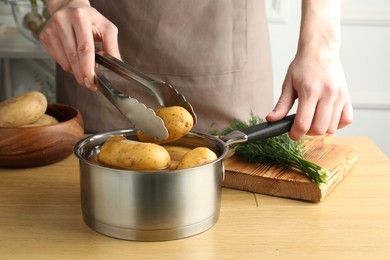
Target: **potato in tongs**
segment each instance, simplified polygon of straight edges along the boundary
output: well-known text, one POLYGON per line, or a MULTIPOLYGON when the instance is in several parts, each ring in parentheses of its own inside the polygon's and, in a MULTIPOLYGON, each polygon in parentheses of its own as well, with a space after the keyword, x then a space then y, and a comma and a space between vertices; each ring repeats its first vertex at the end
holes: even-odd
MULTIPOLYGON (((96 72, 96 82, 99 90, 112 104, 116 106, 119 111, 140 131, 150 138, 160 141, 167 140, 170 134, 162 118, 157 115, 153 109, 148 108, 137 100, 116 90, 108 79, 98 70, 96 72)), ((95 55, 96 62, 113 72, 129 80, 134 83, 134 82, 146 92, 156 97, 159 104, 164 107, 178 106, 183 108, 189 112, 192 117, 193 124, 196 124, 196 115, 191 104, 175 89, 169 84, 164 82, 152 79, 129 65, 96 48, 95 55)))

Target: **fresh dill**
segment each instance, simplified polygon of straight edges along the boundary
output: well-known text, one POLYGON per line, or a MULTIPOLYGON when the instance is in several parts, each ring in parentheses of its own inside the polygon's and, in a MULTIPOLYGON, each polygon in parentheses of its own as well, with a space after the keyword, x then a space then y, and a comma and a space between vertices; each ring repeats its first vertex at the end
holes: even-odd
MULTIPOLYGON (((233 144, 231 148, 234 149, 235 154, 246 161, 252 163, 264 163, 271 164, 278 167, 288 167, 293 169, 300 173, 305 175, 313 182, 319 186, 327 183, 329 175, 329 171, 315 163, 307 160, 303 157, 304 149, 303 141, 293 141, 287 133, 261 141, 233 144)), ((265 122, 263 119, 258 116, 251 114, 251 118, 247 122, 237 119, 234 120, 230 126, 220 131, 216 131, 212 126, 210 129, 210 133, 218 136, 224 136, 233 131, 245 128, 265 122)))

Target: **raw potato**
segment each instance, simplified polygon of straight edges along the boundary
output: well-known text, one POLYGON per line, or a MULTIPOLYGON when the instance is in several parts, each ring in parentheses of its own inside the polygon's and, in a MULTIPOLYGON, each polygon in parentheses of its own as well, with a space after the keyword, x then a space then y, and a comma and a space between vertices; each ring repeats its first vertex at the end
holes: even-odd
POLYGON ((171 160, 171 164, 169 168, 171 170, 175 170, 177 167, 179 163, 187 152, 191 151, 192 149, 187 147, 181 146, 171 146, 165 145, 167 146, 163 146, 168 152, 170 156, 171 160))
POLYGON ((31 124, 20 126, 23 127, 33 127, 38 126, 49 125, 59 123, 57 119, 47 114, 43 114, 38 120, 31 124))
POLYGON ((41 93, 37 91, 31 91, 8 99, 0 103, 0 127, 16 127, 33 123, 39 119, 45 112, 47 107, 47 100, 45 96, 41 93))
POLYGON ((188 152, 184 155, 182 159, 179 163, 177 167, 177 169, 184 169, 202 165, 213 162, 213 161, 217 160, 217 156, 213 151, 208 148, 204 147, 197 147, 188 152))
POLYGON ((102 146, 98 158, 99 161, 107 165, 119 168, 131 170, 157 170, 166 169, 171 165, 171 160, 168 151, 163 147, 157 144, 139 142, 125 139, 124 137, 119 137, 115 136, 107 140, 102 146))
POLYGON ((138 131, 137 134, 139 140, 144 142, 155 143, 164 143, 176 140, 189 133, 192 128, 194 123, 192 115, 184 108, 179 106, 173 106, 169 107, 164 107, 160 108, 156 111, 156 115, 162 118, 167 129, 169 134, 168 138, 162 141, 158 141, 148 136, 141 131, 138 131))

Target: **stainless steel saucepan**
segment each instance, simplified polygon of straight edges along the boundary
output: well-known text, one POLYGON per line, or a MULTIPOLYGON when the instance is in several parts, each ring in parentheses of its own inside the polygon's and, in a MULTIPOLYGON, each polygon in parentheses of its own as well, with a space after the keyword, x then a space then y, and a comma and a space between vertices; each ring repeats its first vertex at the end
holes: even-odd
POLYGON ((294 114, 279 121, 271 123, 265 123, 234 132, 220 139, 210 135, 194 131, 176 141, 168 144, 193 148, 201 146, 207 147, 214 151, 219 158, 215 161, 205 165, 187 169, 168 171, 134 171, 115 169, 99 164, 96 158, 102 144, 110 137, 116 135, 122 135, 129 139, 137 140, 136 129, 113 131, 89 136, 79 141, 73 149, 80 162, 80 181, 82 213, 85 223, 94 230, 100 233, 120 239, 144 241, 157 241, 179 239, 200 233, 212 227, 218 221, 221 201, 221 189, 224 176, 224 166, 223 162, 229 152, 229 145, 234 143, 255 141, 279 135, 289 131, 294 119, 294 114))

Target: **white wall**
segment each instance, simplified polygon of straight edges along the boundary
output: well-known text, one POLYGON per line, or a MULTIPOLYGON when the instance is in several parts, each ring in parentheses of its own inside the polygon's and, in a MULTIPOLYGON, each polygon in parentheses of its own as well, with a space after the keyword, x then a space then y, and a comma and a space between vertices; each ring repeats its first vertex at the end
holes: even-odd
MULTIPOLYGON (((390 120, 390 0, 343 0, 342 5, 342 36, 341 57, 346 75, 354 109, 354 121, 352 125, 337 132, 336 135, 362 136, 369 136, 390 158, 390 140, 389 136, 390 120)), ((287 68, 295 54, 299 32, 300 14, 300 0, 267 0, 269 27, 272 50, 275 88, 275 100, 279 97, 281 88, 287 68)))

